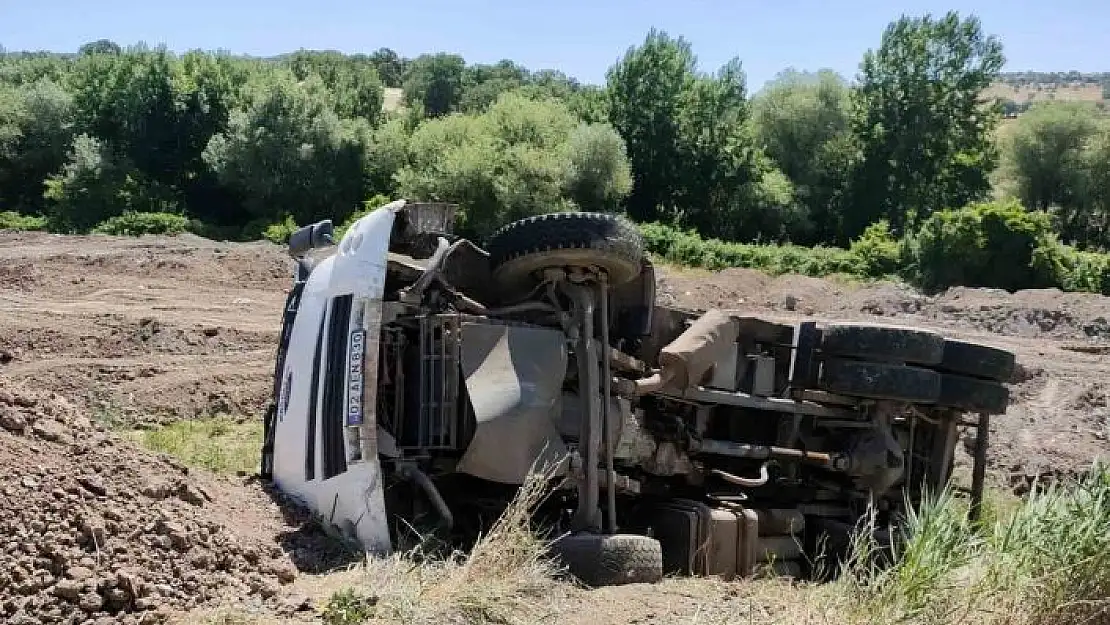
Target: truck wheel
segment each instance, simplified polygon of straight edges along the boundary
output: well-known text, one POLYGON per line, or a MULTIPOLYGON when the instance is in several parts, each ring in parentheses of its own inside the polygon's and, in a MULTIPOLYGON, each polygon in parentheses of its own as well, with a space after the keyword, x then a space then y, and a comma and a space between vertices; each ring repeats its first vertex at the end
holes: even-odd
POLYGON ((994 381, 977 379, 965 376, 950 374, 942 374, 940 394, 936 404, 943 407, 953 408, 969 412, 993 414, 1004 414, 1009 404, 1009 392, 1006 387, 994 381))
POLYGON ((821 365, 818 383, 822 389, 842 395, 928 404, 936 403, 941 391, 941 376, 936 372, 922 368, 884 363, 832 359, 824 361, 821 365))
POLYGON ((570 574, 588 586, 595 587, 619 585, 634 583, 656 583, 663 578, 661 544, 654 538, 635 534, 609 535, 577 534, 561 538, 552 545, 552 552, 562 561, 570 574))
POLYGON ((535 273, 545 268, 558 267, 584 267, 595 266, 605 271, 610 285, 615 286, 626 283, 639 275, 644 254, 642 237, 631 222, 614 215, 584 212, 564 212, 540 215, 510 223, 495 233, 487 246, 495 281, 501 286, 513 292, 530 287, 536 280, 535 273))
POLYGON ((1016 363, 1016 357, 1012 352, 972 342, 952 339, 945 339, 943 358, 937 368, 946 372, 1003 382, 1008 381, 1013 373, 1016 363))
POLYGON ((828 355, 892 362, 899 362, 928 365, 935 365, 941 362, 944 350, 944 337, 928 330, 893 326, 841 323, 825 326, 821 332, 820 350, 828 355))

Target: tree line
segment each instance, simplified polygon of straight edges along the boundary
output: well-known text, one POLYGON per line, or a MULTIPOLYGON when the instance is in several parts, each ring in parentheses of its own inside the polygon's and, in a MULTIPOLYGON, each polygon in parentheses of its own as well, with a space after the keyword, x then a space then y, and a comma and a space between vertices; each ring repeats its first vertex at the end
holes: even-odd
POLYGON ((385 48, 368 55, 304 50, 266 59, 200 51, 176 55, 161 47, 95 41, 72 53, 0 52, 0 209, 11 223, 37 224, 58 232, 88 232, 110 220, 147 215, 177 215, 196 232, 227 238, 256 238, 265 232, 328 217, 341 224, 360 213, 368 197, 402 197, 458 202, 463 233, 482 239, 506 221, 551 210, 621 211, 636 221, 710 240, 848 248, 866 239, 906 249, 947 215, 1003 197, 1020 203, 1020 215, 1076 250, 1100 250, 1109 245, 1110 185, 1110 128, 1098 110, 1045 104, 1002 128, 1002 103, 981 97, 1005 64, 1000 40, 985 33, 977 17, 952 13, 901 18, 889 24, 851 81, 831 71, 784 71, 759 92, 750 94, 740 58, 710 72, 700 68, 689 41, 654 29, 613 63, 602 85, 585 85, 555 70, 532 71, 506 59, 496 64, 469 64, 456 53, 425 54, 408 60, 385 48), (401 107, 386 106, 386 88, 401 90, 401 107))

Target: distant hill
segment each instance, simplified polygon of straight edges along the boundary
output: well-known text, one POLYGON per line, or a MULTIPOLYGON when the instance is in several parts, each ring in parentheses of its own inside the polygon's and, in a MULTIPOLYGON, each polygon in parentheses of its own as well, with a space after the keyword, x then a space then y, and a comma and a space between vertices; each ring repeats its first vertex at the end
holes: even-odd
POLYGON ((996 98, 1003 101, 1007 117, 1014 117, 1028 109, 1034 103, 1048 101, 1090 102, 1103 107, 1110 98, 1110 72, 1089 73, 1075 72, 1005 72, 984 93, 987 97, 996 98))

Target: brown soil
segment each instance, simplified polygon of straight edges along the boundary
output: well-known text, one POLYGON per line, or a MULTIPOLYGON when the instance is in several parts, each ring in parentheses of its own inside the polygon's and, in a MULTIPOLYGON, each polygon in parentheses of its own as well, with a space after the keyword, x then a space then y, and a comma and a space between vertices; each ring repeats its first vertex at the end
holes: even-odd
MULTIPOLYGON (((0 618, 5 622, 160 622, 166 610, 189 609, 230 596, 269 614, 284 605, 295 571, 322 567, 321 542, 256 483, 244 478, 218 478, 146 452, 107 431, 108 423, 140 426, 216 413, 258 420, 270 391, 274 349, 292 264, 279 247, 267 243, 225 244, 190 236, 139 239, 0 233, 0 465, 6 468, 0 478, 0 618)), ((1048 290, 1010 293, 981 289, 955 289, 933 298, 896 284, 862 285, 791 276, 772 278, 754 271, 681 271, 664 268, 659 289, 661 300, 686 306, 738 308, 780 318, 866 319, 916 324, 1015 350, 1021 369, 1012 386, 1015 401, 1007 414, 992 420, 991 474, 995 482, 1023 488, 1036 472, 1079 472, 1110 449, 1110 298, 1048 290)), ((623 602, 633 590, 605 591, 623 602)))

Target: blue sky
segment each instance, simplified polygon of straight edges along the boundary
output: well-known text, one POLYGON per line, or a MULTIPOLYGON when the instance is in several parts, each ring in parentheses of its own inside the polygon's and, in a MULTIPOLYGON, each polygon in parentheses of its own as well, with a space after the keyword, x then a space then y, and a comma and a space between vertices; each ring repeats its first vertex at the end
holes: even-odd
POLYGON ((884 26, 901 14, 941 13, 951 9, 980 16, 986 31, 1002 37, 1008 70, 1109 71, 1110 61, 1105 55, 1110 9, 1108 0, 1002 0, 956 1, 904 0, 900 3, 877 0, 671 0, 559 0, 555 2, 492 0, 417 0, 385 2, 378 0, 192 0, 188 2, 159 2, 155 0, 0 0, 0 44, 9 50, 42 49, 71 52, 84 42, 106 37, 124 45, 142 41, 179 51, 198 47, 264 56, 304 48, 367 52, 385 46, 407 56, 436 51, 458 52, 469 62, 493 62, 508 57, 532 69, 556 68, 585 82, 603 82, 605 70, 630 46, 639 43, 652 26, 689 39, 703 69, 712 70, 733 56, 741 58, 752 90, 786 67, 813 70, 828 67, 852 78, 864 51, 878 44, 884 26))

